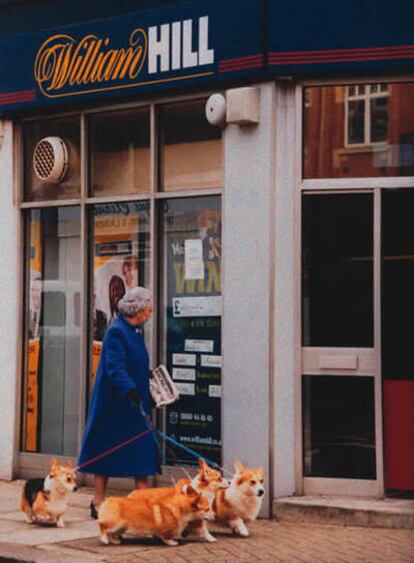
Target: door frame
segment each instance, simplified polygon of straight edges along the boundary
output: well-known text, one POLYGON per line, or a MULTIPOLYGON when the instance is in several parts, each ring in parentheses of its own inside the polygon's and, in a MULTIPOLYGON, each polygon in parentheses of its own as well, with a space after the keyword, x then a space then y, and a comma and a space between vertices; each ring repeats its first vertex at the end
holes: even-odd
POLYGON ((390 83, 413 82, 413 78, 408 76, 390 76, 384 75, 372 77, 351 77, 326 80, 317 79, 298 82, 295 89, 294 112, 296 116, 295 139, 292 153, 295 157, 294 171, 296 196, 293 211, 294 223, 296 284, 294 288, 295 320, 297 327, 295 334, 295 484, 296 494, 319 494, 347 496, 366 496, 379 498, 385 496, 384 479, 383 412, 381 350, 381 194, 382 188, 414 188, 414 176, 399 177, 336 178, 304 179, 302 161, 303 125, 303 104, 304 88, 312 86, 362 84, 384 82, 390 83), (303 464, 302 405, 302 376, 303 372, 302 353, 302 237, 301 229, 302 221, 302 198, 304 194, 315 195, 321 194, 358 193, 374 193, 374 271, 374 350, 376 369, 375 377, 379 384, 375 386, 375 414, 377 479, 370 481, 350 479, 320 478, 305 477, 303 464))
MULTIPOLYGON (((350 194, 373 193, 373 295, 374 299, 373 312, 373 331, 374 335, 373 348, 306 347, 301 345, 301 359, 299 371, 297 375, 299 394, 297 398, 297 410, 302 410, 302 374, 311 375, 372 377, 374 381, 375 450, 376 454, 376 479, 369 480, 363 479, 330 478, 324 477, 308 477, 304 476, 303 457, 303 412, 300 413, 301 423, 298 436, 301 442, 301 457, 300 461, 302 477, 302 494, 309 495, 331 495, 352 496, 379 497, 383 496, 384 484, 382 404, 381 349, 381 287, 380 283, 381 257, 381 233, 380 229, 381 219, 381 190, 352 189, 345 192, 350 194), (355 362, 355 367, 350 368, 341 364, 345 358, 355 362), (324 361, 321 365, 321 357, 324 361)), ((317 197, 323 195, 344 195, 343 190, 328 189, 330 190, 302 191, 301 197, 317 197)))

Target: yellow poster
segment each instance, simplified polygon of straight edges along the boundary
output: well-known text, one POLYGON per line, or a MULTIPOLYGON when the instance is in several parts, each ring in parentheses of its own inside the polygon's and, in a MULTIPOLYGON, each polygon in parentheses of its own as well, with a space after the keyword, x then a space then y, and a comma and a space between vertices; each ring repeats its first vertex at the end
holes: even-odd
POLYGON ((30 295, 28 337, 28 359, 26 377, 25 418, 25 430, 24 449, 27 451, 37 451, 38 408, 39 400, 39 366, 40 344, 39 330, 40 326, 42 281, 41 279, 42 267, 42 250, 41 229, 40 216, 38 219, 33 215, 30 227, 30 295))
POLYGON ((25 451, 36 451, 37 447, 37 427, 38 405, 38 375, 39 357, 40 343, 38 338, 29 341, 28 368, 26 400, 26 430, 25 451))
POLYGON ((92 357, 92 369, 91 380, 90 384, 92 389, 96 379, 96 376, 100 359, 102 348, 102 342, 94 340, 93 342, 92 357))

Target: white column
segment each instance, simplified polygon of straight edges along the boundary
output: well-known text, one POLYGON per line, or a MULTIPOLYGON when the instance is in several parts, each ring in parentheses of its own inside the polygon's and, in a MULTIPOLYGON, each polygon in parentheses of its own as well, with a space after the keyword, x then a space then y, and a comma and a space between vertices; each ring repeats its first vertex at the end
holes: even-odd
POLYGON ((274 145, 274 122, 275 104, 273 84, 260 85, 260 124, 246 126, 228 125, 225 130, 225 185, 223 197, 223 332, 223 371, 222 430, 225 467, 230 468, 237 457, 251 467, 263 466, 266 470, 267 494, 263 504, 263 515, 269 515, 269 488, 270 466, 269 440, 270 430, 271 297, 270 289, 272 274, 271 236, 274 145))
POLYGON ((20 345, 17 341, 19 314, 19 278, 18 273, 19 249, 18 222, 19 212, 13 200, 13 131, 12 122, 6 121, 3 124, 4 139, 0 149, 0 244, 1 248, 0 259, 0 316, 2 329, 0 343, 0 364, 1 368, 0 385, 0 411, 1 415, 0 434, 0 479, 11 479, 13 475, 13 463, 16 428, 17 383, 18 379, 16 371, 18 349, 20 345))
MULTIPOLYGON (((276 148, 274 233, 275 257, 274 292, 274 341, 273 360, 274 364, 273 423, 272 436, 274 497, 287 496, 295 492, 295 444, 297 443, 295 429, 295 379, 299 358, 300 322, 298 302, 300 298, 300 216, 298 205, 300 200, 298 163, 300 159, 300 127, 295 110, 295 87, 290 84, 278 84, 276 91, 276 148)), ((296 407, 301 408, 300 400, 296 407)))

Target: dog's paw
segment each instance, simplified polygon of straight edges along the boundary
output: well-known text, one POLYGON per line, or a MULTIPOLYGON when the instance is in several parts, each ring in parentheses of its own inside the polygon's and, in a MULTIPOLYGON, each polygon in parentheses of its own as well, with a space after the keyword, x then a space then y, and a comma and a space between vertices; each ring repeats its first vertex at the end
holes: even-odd
POLYGON ((203 536, 202 535, 202 539, 206 541, 211 543, 216 542, 218 541, 216 537, 215 537, 210 533, 208 533, 203 536))
POLYGON ((244 524, 245 523, 240 522, 235 525, 232 526, 233 534, 239 537, 249 537, 250 534, 248 529, 247 528, 244 524))
POLYGON ((244 527, 240 527, 236 530, 236 534, 240 537, 249 537, 250 534, 248 529, 247 528, 243 526, 244 527))
POLYGON ((109 539, 107 535, 101 535, 100 537, 100 541, 105 545, 109 545, 109 539))
POLYGON ((66 526, 64 521, 62 520, 57 520, 56 525, 57 528, 64 528, 66 526))
POLYGON ((178 546, 179 544, 179 542, 175 540, 171 539, 169 539, 161 538, 164 543, 168 546, 174 547, 172 546, 178 546))

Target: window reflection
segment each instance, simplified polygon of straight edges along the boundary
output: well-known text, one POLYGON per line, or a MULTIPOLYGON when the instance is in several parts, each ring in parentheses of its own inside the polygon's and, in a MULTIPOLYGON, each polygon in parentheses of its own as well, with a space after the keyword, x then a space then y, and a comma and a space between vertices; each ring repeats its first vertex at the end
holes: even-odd
POLYGON ((376 83, 344 86, 329 86, 306 88, 304 96, 304 178, 374 177, 383 176, 406 176, 414 174, 414 107, 412 103, 414 95, 414 84, 409 83, 399 84, 376 83))
POLYGON ((161 164, 161 181, 162 189, 166 191, 173 190, 210 188, 222 187, 223 182, 223 160, 220 128, 210 125, 205 116, 205 99, 190 102, 167 105, 160 109, 161 164))
POLYGON ((90 121, 91 165, 91 183, 93 196, 129 194, 148 191, 150 187, 150 117, 148 108, 140 108, 130 111, 114 112, 93 116, 90 121))
POLYGON ((304 375, 303 380, 303 411, 304 475, 312 477, 376 479, 375 449, 374 377, 351 376, 314 376, 304 375))
POLYGON ((30 211, 28 215, 28 240, 30 253, 28 257, 28 276, 29 294, 28 298, 27 357, 24 380, 23 409, 23 450, 60 455, 75 455, 77 450, 77 435, 80 412, 78 396, 80 383, 80 297, 81 293, 80 272, 80 212, 78 207, 65 207, 30 211))
POLYGON ((303 346, 369 347, 373 346, 373 200, 371 194, 343 194, 331 195, 304 195, 303 202, 302 300, 303 326, 303 346))

